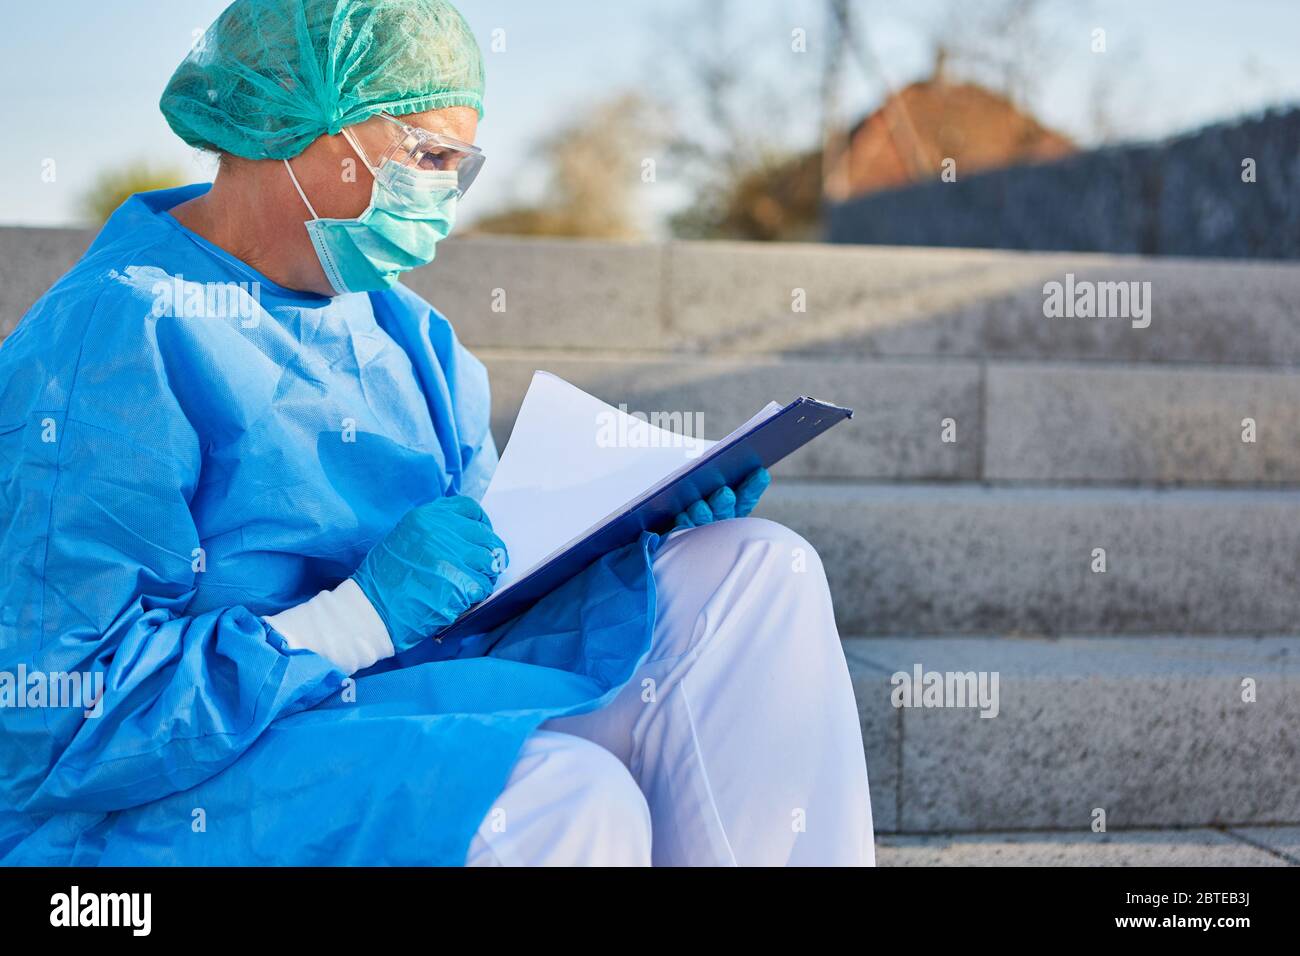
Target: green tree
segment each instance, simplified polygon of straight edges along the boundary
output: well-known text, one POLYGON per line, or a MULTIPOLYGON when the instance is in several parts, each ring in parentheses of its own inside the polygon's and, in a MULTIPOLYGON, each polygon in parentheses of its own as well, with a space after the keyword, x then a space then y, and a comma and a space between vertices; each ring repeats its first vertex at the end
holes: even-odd
POLYGON ((139 192, 182 186, 187 181, 184 173, 174 166, 154 166, 144 161, 137 161, 119 168, 103 170, 80 200, 79 205, 83 216, 98 225, 106 221, 113 212, 132 195, 139 192))

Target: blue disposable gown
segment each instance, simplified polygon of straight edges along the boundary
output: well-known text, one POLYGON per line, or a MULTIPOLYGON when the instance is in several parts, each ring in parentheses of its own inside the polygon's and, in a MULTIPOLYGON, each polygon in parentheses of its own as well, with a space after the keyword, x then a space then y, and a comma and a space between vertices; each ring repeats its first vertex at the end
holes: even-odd
POLYGON ((0 350, 0 673, 11 674, 9 706, 0 707, 0 862, 13 864, 461 864, 474 832, 503 787, 525 738, 547 717, 588 711, 611 699, 646 655, 654 619, 653 534, 607 556, 514 622, 451 649, 429 642, 350 681, 322 656, 292 649, 262 618, 337 585, 410 507, 446 493, 481 494, 495 465, 486 374, 438 313, 408 289, 328 298, 286 290, 181 226, 165 211, 208 188, 195 186, 135 196, 116 212, 81 261, 34 306, 0 350), (26 675, 101 674, 105 687, 99 717, 79 707, 16 707, 13 680, 26 675), (243 283, 241 295, 209 300, 207 283, 243 283))

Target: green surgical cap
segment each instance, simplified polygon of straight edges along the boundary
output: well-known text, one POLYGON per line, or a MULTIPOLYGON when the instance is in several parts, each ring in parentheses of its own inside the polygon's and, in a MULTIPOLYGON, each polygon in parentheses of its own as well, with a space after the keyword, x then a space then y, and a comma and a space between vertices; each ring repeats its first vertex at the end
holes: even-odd
POLYGON ((398 115, 457 106, 474 107, 481 117, 484 74, 481 52, 465 20, 447 0, 236 0, 218 18, 173 74, 159 104, 170 127, 189 145, 252 159, 294 158, 320 135, 336 133, 381 111, 398 115))

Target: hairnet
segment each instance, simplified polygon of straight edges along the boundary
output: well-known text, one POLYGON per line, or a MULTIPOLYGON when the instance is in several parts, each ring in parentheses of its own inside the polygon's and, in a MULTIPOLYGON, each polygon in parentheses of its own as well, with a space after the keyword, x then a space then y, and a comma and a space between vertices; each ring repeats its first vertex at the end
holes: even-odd
POLYGON ((456 106, 472 106, 482 115, 483 63, 477 43, 460 13, 447 0, 236 0, 216 20, 171 77, 159 104, 170 127, 189 145, 253 159, 281 159, 295 157, 319 135, 332 134, 382 111, 397 115, 456 106))

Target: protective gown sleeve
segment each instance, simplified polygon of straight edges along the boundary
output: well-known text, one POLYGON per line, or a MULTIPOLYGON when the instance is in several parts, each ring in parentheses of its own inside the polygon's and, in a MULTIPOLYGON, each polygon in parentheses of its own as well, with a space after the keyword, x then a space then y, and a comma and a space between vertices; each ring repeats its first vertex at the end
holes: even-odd
POLYGON ((486 368, 459 340, 449 320, 416 293, 400 283, 390 290, 371 295, 377 320, 408 353, 441 436, 451 444, 443 450, 448 470, 453 476, 452 491, 480 501, 498 464, 499 454, 491 429, 491 396, 486 368))
POLYGON ((490 482, 499 460, 498 452, 491 430, 485 427, 476 445, 465 448, 463 462, 462 493, 477 500, 481 500, 490 482))
POLYGON ((476 356, 460 343, 447 319, 434 309, 429 309, 429 334, 456 399, 452 404, 456 434, 461 438, 457 449, 460 468, 458 492, 478 501, 482 499, 499 461, 498 451, 491 429, 491 401, 487 370, 476 356))
POLYGON ((199 374, 168 359, 162 338, 183 333, 163 319, 140 321, 140 298, 111 291, 100 296, 89 323, 77 310, 87 305, 45 305, 45 315, 29 316, 10 342, 19 374, 3 387, 6 410, 22 413, 18 428, 0 434, 0 511, 11 516, 0 534, 0 566, 14 570, 3 597, 10 607, 0 629, 0 666, 54 675, 78 673, 103 692, 95 707, 0 708, 0 795, 8 806, 34 813, 68 810, 109 811, 132 807, 190 788, 230 766, 277 718, 311 707, 339 689, 345 676, 330 661, 311 652, 294 650, 260 617, 240 605, 186 614, 203 566, 202 546, 190 506, 201 485, 201 437, 171 386, 178 376, 199 374))

